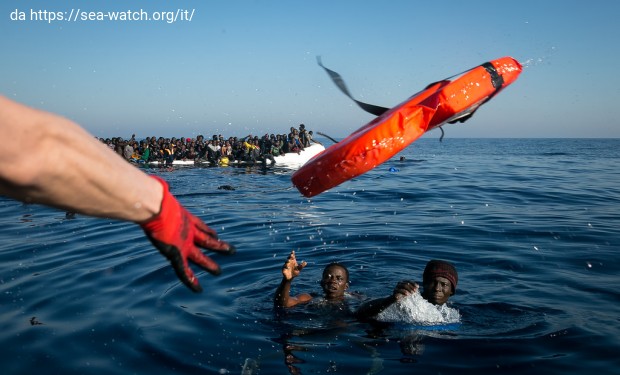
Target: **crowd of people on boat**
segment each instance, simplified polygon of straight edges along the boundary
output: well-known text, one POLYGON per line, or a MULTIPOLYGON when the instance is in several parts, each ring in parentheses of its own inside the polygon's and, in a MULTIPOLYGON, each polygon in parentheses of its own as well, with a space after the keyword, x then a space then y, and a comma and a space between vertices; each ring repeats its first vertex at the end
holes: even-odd
POLYGON ((135 133, 129 140, 121 137, 105 138, 98 139, 128 161, 143 163, 157 162, 170 164, 175 160, 190 160, 207 162, 211 165, 219 165, 221 161, 254 163, 258 161, 273 161, 274 157, 288 153, 298 153, 302 151, 313 143, 321 143, 313 139, 313 132, 306 129, 304 124, 300 124, 298 128, 291 127, 289 134, 266 134, 262 137, 250 135, 243 137, 230 137, 226 138, 220 134, 214 135, 209 139, 200 134, 194 138, 178 137, 167 138, 151 136, 141 140, 136 140, 135 133))

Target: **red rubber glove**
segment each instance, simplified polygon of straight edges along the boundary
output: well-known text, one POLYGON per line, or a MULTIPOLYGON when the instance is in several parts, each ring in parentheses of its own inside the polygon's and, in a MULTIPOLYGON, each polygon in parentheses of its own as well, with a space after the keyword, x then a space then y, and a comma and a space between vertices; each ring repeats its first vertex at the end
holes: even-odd
POLYGON ((179 279, 194 292, 201 292, 202 288, 188 264, 189 260, 214 275, 219 275, 221 271, 217 263, 204 254, 197 246, 225 254, 233 254, 236 250, 233 246, 218 240, 216 232, 198 218, 187 211, 169 191, 168 184, 159 177, 152 176, 164 186, 164 193, 160 212, 152 219, 140 225, 153 245, 169 260, 179 279))

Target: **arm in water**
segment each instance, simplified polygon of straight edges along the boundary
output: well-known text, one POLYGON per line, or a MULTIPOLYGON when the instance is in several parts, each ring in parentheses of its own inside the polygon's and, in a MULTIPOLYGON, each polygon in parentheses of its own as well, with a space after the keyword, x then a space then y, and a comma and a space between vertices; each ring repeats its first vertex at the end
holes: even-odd
POLYGON ((398 283, 390 296, 369 301, 361 305, 356 313, 356 317, 360 320, 365 321, 373 319, 384 310, 391 305, 396 302, 407 296, 417 292, 419 288, 418 284, 414 282, 405 280, 398 283))
POLYGON ((308 294, 302 294, 296 297, 290 296, 290 292, 292 280, 299 275, 301 271, 307 264, 304 260, 300 265, 297 262, 294 251, 292 251, 286 261, 282 269, 283 278, 274 295, 274 305, 277 307, 292 307, 302 303, 308 302, 313 298, 308 294))
MULTIPOLYGON (((449 262, 435 259, 429 261, 426 266, 423 273, 423 290, 421 294, 424 299, 430 303, 437 305, 442 305, 449 301, 447 300, 455 294, 458 281, 458 274, 456 268, 449 262)), ((417 283, 409 281, 402 281, 398 283, 391 296, 367 302, 360 307, 356 313, 357 318, 361 320, 371 320, 393 303, 409 295, 418 291, 419 287, 417 283)))
POLYGON ((0 96, 0 136, 6 140, 3 151, 0 155, 0 194, 28 203, 38 203, 85 215, 129 221, 140 224, 150 240, 170 261, 181 281, 192 290, 197 292, 202 290, 188 264, 189 259, 213 274, 220 274, 219 266, 196 248, 198 246, 226 254, 234 253, 235 247, 218 240, 215 232, 186 210, 169 192, 167 184, 162 180, 150 177, 124 160, 72 121, 50 113, 33 109, 0 96))

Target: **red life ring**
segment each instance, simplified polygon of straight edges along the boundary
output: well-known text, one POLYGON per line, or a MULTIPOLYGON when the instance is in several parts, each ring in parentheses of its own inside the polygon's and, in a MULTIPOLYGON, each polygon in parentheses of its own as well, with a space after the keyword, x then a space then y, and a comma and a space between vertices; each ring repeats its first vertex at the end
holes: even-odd
POLYGON ((430 84, 427 88, 379 116, 344 139, 317 155, 292 175, 292 182, 304 196, 311 197, 364 173, 386 161, 399 152, 428 131, 445 123, 463 122, 470 118, 477 109, 501 90, 516 80, 523 69, 521 64, 510 56, 482 64, 464 73, 454 80, 445 80, 430 84))

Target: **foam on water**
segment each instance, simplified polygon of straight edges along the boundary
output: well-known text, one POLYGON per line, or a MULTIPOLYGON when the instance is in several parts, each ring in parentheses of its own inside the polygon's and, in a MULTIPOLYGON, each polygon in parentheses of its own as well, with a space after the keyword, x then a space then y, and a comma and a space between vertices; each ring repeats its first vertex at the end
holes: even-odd
POLYGON ((402 299, 391 305, 379 314, 377 320, 384 322, 391 322, 406 323, 420 325, 434 325, 460 323, 460 314, 457 309, 449 307, 445 304, 440 306, 434 305, 425 300, 418 292, 410 295, 402 299))

